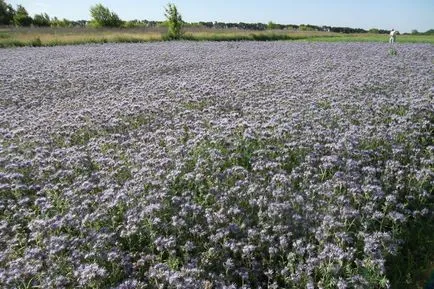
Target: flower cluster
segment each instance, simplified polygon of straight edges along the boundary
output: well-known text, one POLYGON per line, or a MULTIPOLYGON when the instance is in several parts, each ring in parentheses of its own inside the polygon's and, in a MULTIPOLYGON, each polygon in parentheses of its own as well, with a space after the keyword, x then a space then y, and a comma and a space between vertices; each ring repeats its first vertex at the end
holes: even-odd
POLYGON ((0 288, 375 288, 388 288, 385 258, 398 254, 402 244, 400 233, 407 223, 431 214, 434 157, 433 128, 432 46, 399 44, 400 55, 387 57, 387 46, 377 43, 330 43, 248 42, 235 43, 181 42, 166 43, 91 45, 64 47, 4 49, 0 57, 0 288))

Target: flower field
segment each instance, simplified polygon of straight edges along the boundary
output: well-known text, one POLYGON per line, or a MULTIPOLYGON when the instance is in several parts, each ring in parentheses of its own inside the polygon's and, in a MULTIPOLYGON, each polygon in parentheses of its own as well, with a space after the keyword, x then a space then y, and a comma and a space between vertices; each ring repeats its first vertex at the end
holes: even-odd
POLYGON ((388 45, 380 43, 180 42, 143 43, 8 49, 0 50, 0 288, 334 288, 390 288, 391 281, 386 260, 399 255, 408 240, 407 227, 433 218, 434 117, 433 46, 428 44, 397 44, 397 55, 388 55, 388 45))

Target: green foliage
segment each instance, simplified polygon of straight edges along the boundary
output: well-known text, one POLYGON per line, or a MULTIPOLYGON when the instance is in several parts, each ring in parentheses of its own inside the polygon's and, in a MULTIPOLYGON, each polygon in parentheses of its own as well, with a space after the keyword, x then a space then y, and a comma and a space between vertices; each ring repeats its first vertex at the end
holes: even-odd
POLYGON ((32 39, 31 46, 35 47, 39 47, 42 46, 42 42, 40 38, 38 37, 36 37, 33 41, 32 39))
POLYGON ((123 24, 121 20, 117 14, 111 11, 106 7, 105 8, 102 4, 98 4, 96 5, 91 7, 90 9, 90 13, 92 17, 91 24, 92 26, 97 27, 119 27, 123 24))
POLYGON ((372 28, 371 29, 370 28, 368 32, 370 33, 377 34, 379 33, 379 29, 377 28, 372 28))
POLYGON ((0 25, 7 25, 12 24, 15 13, 15 11, 10 4, 6 4, 4 0, 0 0, 0 25))
POLYGON ((181 14, 179 13, 177 8, 174 4, 170 3, 169 3, 165 9, 165 16, 167 20, 168 26, 168 38, 171 39, 180 39, 180 38, 182 34, 182 30, 183 22, 181 14))
POLYGON ((122 25, 123 28, 130 28, 141 27, 145 27, 146 25, 142 22, 138 20, 133 20, 129 21, 125 21, 122 25))
MULTIPOLYGON (((405 244, 398 255, 390 257, 387 261, 388 274, 391 281, 392 288, 401 289, 422 289, 424 284, 428 282, 430 274, 434 273, 434 224, 431 219, 433 215, 429 215, 409 223, 404 229, 401 237, 405 244)), ((431 208, 434 206, 431 201, 431 208)), ((424 287, 427 288, 434 288, 432 287, 424 287)))
POLYGON ((66 19, 65 18, 61 20, 56 17, 54 17, 51 21, 51 27, 70 27, 72 22, 66 19))
POLYGON ((396 49, 392 47, 393 48, 390 48, 388 52, 390 54, 388 55, 395 56, 397 55, 397 50, 396 49))
POLYGON ((36 26, 45 27, 49 27, 51 24, 50 18, 47 13, 44 13, 40 14, 36 14, 33 19, 33 24, 36 26))
POLYGON ((315 26, 307 24, 308 25, 302 24, 299 26, 299 30, 302 31, 316 31, 318 30, 315 26))
POLYGON ((168 28, 169 26, 169 22, 167 21, 163 21, 159 23, 155 26, 158 27, 168 28))
POLYGON ((6 39, 11 37, 12 36, 8 33, 2 32, 0 32, 0 39, 6 39))
POLYGON ((279 26, 274 23, 275 22, 269 21, 267 25, 267 29, 271 30, 279 28, 277 27, 279 26))
POLYGON ((27 11, 23 6, 19 5, 18 4, 16 12, 13 18, 13 21, 16 26, 29 26, 31 25, 33 20, 29 15, 27 11))

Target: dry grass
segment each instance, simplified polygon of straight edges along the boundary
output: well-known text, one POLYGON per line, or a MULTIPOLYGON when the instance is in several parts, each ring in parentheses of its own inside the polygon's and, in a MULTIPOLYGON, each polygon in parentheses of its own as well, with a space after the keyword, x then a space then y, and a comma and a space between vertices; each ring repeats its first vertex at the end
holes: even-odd
POLYGON ((164 30, 160 29, 103 29, 81 28, 4 28, 0 30, 0 47, 19 46, 42 46, 65 45, 73 44, 94 43, 119 42, 138 42, 159 41, 163 40, 164 30))

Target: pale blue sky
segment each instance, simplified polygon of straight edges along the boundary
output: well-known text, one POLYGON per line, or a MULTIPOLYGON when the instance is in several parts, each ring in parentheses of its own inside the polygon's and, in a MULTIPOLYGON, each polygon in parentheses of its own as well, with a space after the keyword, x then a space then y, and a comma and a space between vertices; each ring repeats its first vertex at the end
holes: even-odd
POLYGON ((46 12, 51 17, 66 18, 72 20, 90 20, 89 10, 90 6, 100 3, 116 13, 124 20, 140 19, 138 20, 164 20, 164 8, 168 2, 174 3, 178 8, 185 21, 189 22, 208 21, 261 23, 273 22, 283 24, 304 24, 337 26, 368 29, 373 28, 389 29, 393 28, 401 32, 409 32, 414 29, 423 32, 429 29, 434 29, 434 0, 297 0, 171 0, 87 0, 62 1, 58 0, 5 0, 14 6, 22 4, 32 16, 37 13, 46 12))

